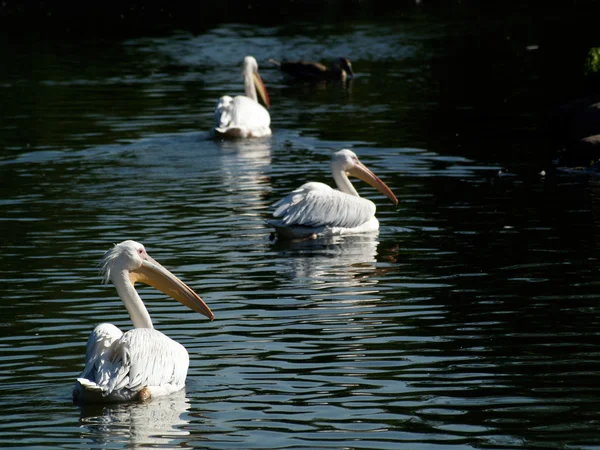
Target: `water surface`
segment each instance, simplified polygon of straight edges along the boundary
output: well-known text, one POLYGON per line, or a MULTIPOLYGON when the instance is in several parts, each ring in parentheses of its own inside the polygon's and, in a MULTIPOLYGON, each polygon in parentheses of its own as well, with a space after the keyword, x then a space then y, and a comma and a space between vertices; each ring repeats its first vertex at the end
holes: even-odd
POLYGON ((0 337, 0 444, 4 447, 45 448, 402 448, 598 448, 599 293, 597 252, 599 195, 597 178, 577 171, 541 174, 553 150, 535 130, 541 104, 528 101, 544 94, 529 37, 512 40, 495 77, 512 73, 515 60, 525 67, 504 91, 511 100, 482 111, 480 99, 465 87, 465 95, 446 90, 453 83, 438 74, 444 65, 454 78, 456 55, 446 50, 461 38, 472 43, 470 31, 418 14, 390 24, 357 22, 341 28, 303 24, 268 28, 233 24, 217 26, 198 36, 183 32, 161 37, 96 42, 93 48, 77 49, 58 41, 33 42, 29 53, 1 51, 10 62, 0 73, 2 104, 0 175, 2 333, 0 337), (151 255, 199 292, 217 317, 212 323, 150 288, 140 288, 156 327, 187 347, 191 361, 185 392, 144 404, 76 407, 70 402, 72 384, 83 366, 85 340, 95 324, 105 320, 127 329, 131 323, 113 287, 101 285, 97 263, 111 244, 126 239, 140 240, 151 255), (358 191, 378 204, 379 233, 290 244, 272 241, 265 220, 272 214, 271 204, 307 180, 331 182, 328 166, 331 151, 349 147, 390 186, 400 201, 398 209, 371 188, 357 181, 358 191), (240 63, 245 53, 256 56, 272 99, 272 139, 217 143, 206 138, 217 96, 241 92, 240 63), (349 55, 358 75, 350 84, 293 84, 266 62, 272 57, 331 59, 349 55))

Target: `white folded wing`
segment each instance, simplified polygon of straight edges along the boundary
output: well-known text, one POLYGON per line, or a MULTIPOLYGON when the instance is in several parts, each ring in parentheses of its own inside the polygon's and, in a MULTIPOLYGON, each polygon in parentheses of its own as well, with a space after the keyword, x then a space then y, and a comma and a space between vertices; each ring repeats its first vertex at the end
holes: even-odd
POLYGON ((134 397, 144 387, 152 388, 154 395, 168 394, 184 387, 189 361, 189 357, 184 347, 157 330, 146 328, 136 328, 123 334, 118 328, 110 324, 106 323, 97 326, 89 337, 86 358, 86 367, 78 379, 84 397, 97 395, 106 400, 123 401, 134 397))
POLYGON ((262 137, 271 135, 270 122, 270 116, 267 110, 257 102, 245 96, 241 96, 232 97, 230 96, 223 96, 218 100, 215 112, 215 126, 214 130, 217 135, 223 135, 229 137, 262 137))
POLYGON ((336 227, 351 229, 356 228, 374 218, 376 210, 375 204, 369 200, 341 192, 332 188, 325 184, 317 182, 308 182, 273 205, 276 209, 273 215, 281 220, 271 222, 279 226, 336 227))

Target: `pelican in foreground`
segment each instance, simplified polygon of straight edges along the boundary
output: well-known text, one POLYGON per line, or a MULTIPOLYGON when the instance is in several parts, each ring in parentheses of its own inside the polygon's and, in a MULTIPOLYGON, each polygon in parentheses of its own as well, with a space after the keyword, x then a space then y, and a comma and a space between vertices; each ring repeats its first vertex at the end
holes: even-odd
POLYGON ((282 61, 281 63, 271 58, 270 62, 274 64, 283 72, 293 77, 300 79, 309 81, 328 80, 339 80, 344 81, 348 78, 352 78, 354 74, 350 60, 346 58, 338 58, 340 59, 329 67, 317 62, 312 62, 300 60, 298 61, 282 61))
POLYGON ((251 56, 245 56, 243 64, 243 72, 245 95, 231 96, 223 96, 218 100, 215 112, 215 126, 213 130, 213 135, 219 137, 240 138, 271 136, 269 111, 258 102, 257 91, 266 106, 270 107, 270 100, 264 84, 258 72, 258 65, 255 58, 251 56))
POLYGON ((332 174, 339 190, 334 189, 324 183, 316 182, 307 182, 273 205, 275 209, 273 216, 280 219, 268 221, 275 229, 279 237, 287 239, 302 239, 343 234, 352 234, 375 231, 379 229, 379 222, 375 217, 376 207, 374 203, 359 196, 348 176, 354 176, 371 185, 397 205, 398 200, 386 184, 382 181, 358 159, 355 153, 346 148, 333 154, 331 164, 332 174))
POLYGON ((212 320, 214 316, 210 309, 195 292, 147 254, 143 244, 128 240, 116 245, 103 256, 102 271, 105 282, 112 281, 131 318, 134 328, 124 333, 112 324, 103 323, 95 327, 89 337, 87 344, 85 368, 76 382, 73 392, 73 399, 77 402, 118 402, 136 400, 142 401, 178 391, 184 387, 189 363, 188 353, 183 346, 154 328, 149 313, 134 287, 136 281, 151 285, 169 296, 212 320))

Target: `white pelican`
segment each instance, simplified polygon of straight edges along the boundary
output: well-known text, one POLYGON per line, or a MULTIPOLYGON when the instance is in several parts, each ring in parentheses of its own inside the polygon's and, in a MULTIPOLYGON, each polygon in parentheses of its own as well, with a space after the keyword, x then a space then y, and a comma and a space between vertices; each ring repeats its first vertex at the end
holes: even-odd
POLYGON ((104 323, 97 326, 90 335, 87 344, 85 368, 77 380, 73 393, 73 399, 77 402, 114 402, 136 400, 141 401, 175 392, 184 387, 189 361, 188 353, 184 347, 154 328, 148 311, 133 285, 138 281, 152 286, 212 320, 214 316, 210 309, 195 292, 147 254, 143 244, 128 240, 116 245, 103 256, 102 271, 105 282, 112 281, 131 318, 134 328, 124 333, 112 324, 104 323))
POLYGON ((287 196, 273 205, 276 209, 272 215, 280 220, 274 220, 267 222, 275 228, 278 235, 283 238, 294 239, 314 238, 322 236, 367 232, 379 230, 379 222, 375 217, 376 205, 369 200, 360 197, 349 179, 348 174, 354 176, 370 184, 396 204, 398 200, 389 188, 371 171, 363 164, 359 160, 355 153, 347 149, 343 149, 333 154, 331 164, 332 174, 339 190, 335 190, 325 184, 318 182, 308 182, 292 192, 287 196))
POLYGON ((271 135, 270 122, 270 116, 266 108, 258 103, 257 91, 265 105, 270 107, 270 100, 266 89, 258 71, 258 65, 255 58, 251 56, 245 56, 243 64, 243 71, 245 94, 233 97, 223 96, 218 100, 215 115, 215 126, 212 133, 216 136, 235 138, 262 137, 271 135))

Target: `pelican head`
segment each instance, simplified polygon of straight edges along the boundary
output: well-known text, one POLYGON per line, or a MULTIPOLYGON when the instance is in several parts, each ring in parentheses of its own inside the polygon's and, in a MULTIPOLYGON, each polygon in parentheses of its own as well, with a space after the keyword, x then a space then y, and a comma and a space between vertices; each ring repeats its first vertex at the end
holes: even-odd
POLYGON ((348 149, 343 149, 333 154, 331 164, 332 173, 335 175, 337 173, 343 173, 347 176, 353 176, 371 185, 397 205, 398 201, 396 197, 387 185, 382 181, 369 169, 360 161, 355 153, 348 149))
POLYGON ((258 64, 256 60, 253 56, 245 56, 243 64, 243 72, 246 94, 246 96, 251 98, 257 102, 256 91, 266 106, 270 108, 270 99, 265 86, 258 72, 258 64))
POLYGON ((214 314, 201 298, 190 288, 169 271, 148 255, 143 245, 133 240, 127 240, 117 244, 104 255, 102 262, 102 273, 105 283, 112 281, 115 286, 119 287, 124 275, 129 278, 129 283, 141 282, 152 286, 191 309, 204 315, 213 320, 214 314))

